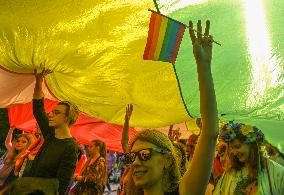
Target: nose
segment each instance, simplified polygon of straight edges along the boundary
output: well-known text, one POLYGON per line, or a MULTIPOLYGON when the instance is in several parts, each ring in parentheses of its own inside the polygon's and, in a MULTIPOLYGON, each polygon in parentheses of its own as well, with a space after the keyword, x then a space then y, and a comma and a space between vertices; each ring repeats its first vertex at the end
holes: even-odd
POLYGON ((133 163, 131 164, 138 166, 136 165, 141 165, 142 164, 140 159, 139 159, 137 155, 136 155, 133 163))

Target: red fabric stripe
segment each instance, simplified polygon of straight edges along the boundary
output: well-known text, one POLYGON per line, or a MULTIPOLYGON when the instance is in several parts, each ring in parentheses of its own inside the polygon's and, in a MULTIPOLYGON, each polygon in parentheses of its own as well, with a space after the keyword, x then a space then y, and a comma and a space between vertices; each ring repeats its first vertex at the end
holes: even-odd
POLYGON ((145 48, 143 58, 144 60, 148 60, 149 58, 149 54, 151 46, 153 35, 154 34, 156 15, 158 14, 152 13, 151 16, 149 27, 148 35, 147 39, 147 43, 145 48))
POLYGON ((170 58, 170 62, 174 64, 176 60, 180 45, 185 31, 185 27, 184 25, 180 25, 179 30, 177 34, 177 35, 174 47, 172 54, 172 57, 170 58))
MULTIPOLYGON (((87 115, 81 112, 76 123, 71 130, 71 134, 79 143, 88 144, 95 139, 99 139, 107 143, 107 149, 113 151, 122 152, 121 142, 121 138, 123 127, 119 125, 110 124, 94 118, 87 115)), ((31 103, 14 105, 9 107, 8 110, 10 125, 22 130, 26 132, 34 132, 36 124, 36 122, 33 116, 33 112, 32 101, 31 103)), ((47 113, 51 111, 57 104, 57 102, 52 100, 44 99, 45 109, 47 113)), ((131 128, 129 130, 129 140, 132 140, 135 134, 135 129, 131 128)))
POLYGON ((156 48, 159 35, 160 29, 162 18, 162 16, 158 14, 154 13, 156 16, 156 18, 154 28, 153 36, 151 42, 151 46, 150 51, 148 57, 148 59, 153 59, 154 57, 155 52, 156 48))

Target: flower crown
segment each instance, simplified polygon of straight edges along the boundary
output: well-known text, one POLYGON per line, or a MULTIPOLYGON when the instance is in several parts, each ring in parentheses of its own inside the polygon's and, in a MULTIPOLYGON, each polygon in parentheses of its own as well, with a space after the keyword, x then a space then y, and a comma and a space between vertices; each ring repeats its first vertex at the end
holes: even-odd
POLYGON ((223 140, 225 142, 230 142, 236 139, 243 137, 245 137, 245 139, 244 143, 249 144, 249 143, 258 142, 262 142, 264 139, 264 135, 261 130, 254 126, 247 125, 240 123, 233 123, 231 120, 230 122, 224 125, 221 129, 219 136, 219 140, 223 140))

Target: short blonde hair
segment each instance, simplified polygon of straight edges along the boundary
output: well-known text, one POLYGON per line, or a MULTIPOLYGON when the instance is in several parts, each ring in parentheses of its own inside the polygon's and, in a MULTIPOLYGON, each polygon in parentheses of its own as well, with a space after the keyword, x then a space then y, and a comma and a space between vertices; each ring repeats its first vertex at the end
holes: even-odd
POLYGON ((62 101, 57 105, 64 105, 66 108, 66 116, 69 117, 70 117, 70 121, 68 125, 69 127, 73 125, 74 125, 78 118, 79 114, 79 110, 77 106, 68 101, 62 101))

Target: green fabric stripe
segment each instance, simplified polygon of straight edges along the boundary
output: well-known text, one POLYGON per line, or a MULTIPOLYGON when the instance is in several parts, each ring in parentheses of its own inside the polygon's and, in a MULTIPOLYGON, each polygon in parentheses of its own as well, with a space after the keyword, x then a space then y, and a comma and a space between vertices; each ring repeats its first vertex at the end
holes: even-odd
POLYGON ((170 56, 169 57, 169 53, 168 51, 172 49, 168 47, 171 45, 169 45, 171 38, 175 38, 176 34, 173 34, 174 28, 174 24, 175 22, 171 20, 168 19, 167 27, 164 39, 162 48, 160 54, 159 58, 160 58, 161 61, 168 61, 170 56))

